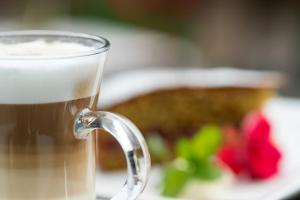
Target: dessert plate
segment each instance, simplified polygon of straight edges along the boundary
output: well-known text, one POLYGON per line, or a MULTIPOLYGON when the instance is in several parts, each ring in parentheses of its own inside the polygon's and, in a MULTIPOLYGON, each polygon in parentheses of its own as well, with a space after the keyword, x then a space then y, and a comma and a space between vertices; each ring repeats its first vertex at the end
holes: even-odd
MULTIPOLYGON (((264 112, 271 121, 273 128, 273 134, 274 140, 282 150, 283 157, 281 163, 279 174, 265 181, 243 181, 235 179, 232 181, 220 180, 219 182, 209 185, 202 184, 197 192, 197 196, 201 196, 205 199, 222 200, 245 200, 262 199, 266 200, 281 199, 286 197, 300 190, 300 147, 299 143, 300 139, 300 127, 299 123, 300 115, 300 100, 280 97, 269 100, 264 108, 264 112)), ((97 192, 98 196, 109 198, 120 189, 126 178, 126 172, 122 171, 106 173, 99 171, 97 175, 97 192)), ((153 167, 148 184, 145 190, 139 199, 142 200, 166 200, 172 198, 166 198, 159 195, 159 184, 161 177, 161 171, 159 167, 153 167)), ((195 200, 198 198, 194 198, 190 200, 195 200)))

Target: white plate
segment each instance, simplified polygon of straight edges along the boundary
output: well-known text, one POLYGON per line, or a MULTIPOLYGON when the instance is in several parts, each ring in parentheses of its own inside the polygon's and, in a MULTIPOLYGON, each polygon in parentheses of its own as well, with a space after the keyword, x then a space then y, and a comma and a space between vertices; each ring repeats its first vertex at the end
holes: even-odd
MULTIPOLYGON (((273 133, 274 139, 278 144, 282 150, 283 156, 280 173, 276 176, 266 181, 258 182, 246 182, 236 181, 228 186, 226 187, 216 187, 213 193, 206 194, 206 199, 223 200, 248 200, 268 199, 266 200, 280 199, 300 189, 300 108, 300 100, 284 98, 274 98, 273 100, 269 101, 265 107, 264 111, 271 121, 273 126, 273 133)), ((121 187, 125 180, 126 175, 125 172, 119 172, 107 173, 99 172, 97 175, 97 193, 102 196, 111 196, 117 192, 121 187)), ((160 180, 160 169, 154 168, 151 173, 149 182, 146 189, 139 199, 142 200, 161 200, 166 199, 159 195, 158 185, 160 180)))

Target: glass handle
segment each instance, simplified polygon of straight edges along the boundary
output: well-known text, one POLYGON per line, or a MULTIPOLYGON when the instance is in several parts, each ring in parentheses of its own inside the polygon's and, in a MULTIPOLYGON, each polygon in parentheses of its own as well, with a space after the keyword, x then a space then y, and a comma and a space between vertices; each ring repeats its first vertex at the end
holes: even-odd
POLYGON ((86 139, 92 130, 99 129, 103 129, 110 133, 120 144, 125 154, 126 159, 127 163, 127 180, 125 184, 121 190, 118 194, 111 199, 113 200, 135 200, 145 187, 147 181, 150 168, 150 158, 147 146, 144 139, 142 135, 135 125, 126 118, 122 116, 108 112, 98 111, 94 112, 87 108, 79 113, 76 118, 74 126, 74 134, 77 139, 86 139))

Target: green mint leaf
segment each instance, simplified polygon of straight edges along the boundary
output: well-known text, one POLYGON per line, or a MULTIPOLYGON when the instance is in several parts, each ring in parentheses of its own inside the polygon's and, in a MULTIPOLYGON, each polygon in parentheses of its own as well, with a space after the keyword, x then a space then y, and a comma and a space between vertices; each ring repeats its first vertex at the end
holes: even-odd
POLYGON ((191 175, 187 166, 186 167, 187 163, 185 161, 181 160, 183 163, 184 161, 183 166, 180 166, 181 164, 176 163, 176 161, 167 167, 165 170, 164 178, 162 184, 162 190, 161 194, 165 196, 174 197, 180 193, 183 189, 186 183, 189 179, 191 175))
POLYGON ((184 138, 181 139, 180 138, 176 144, 176 155, 183 158, 187 160, 189 160, 193 159, 193 149, 191 145, 191 143, 188 139, 184 138))
POLYGON ((201 130, 196 133, 192 140, 192 144, 194 153, 197 154, 198 159, 203 160, 205 160, 209 158, 216 153, 221 143, 222 137, 221 131, 219 127, 213 125, 204 126, 201 130))
POLYGON ((196 170, 194 176, 195 174, 195 178, 206 180, 214 180, 220 177, 222 174, 221 168, 211 161, 209 160, 205 160, 207 161, 199 161, 197 164, 196 170))
POLYGON ((220 167, 219 167, 213 162, 213 158, 219 147, 221 143, 222 137, 221 129, 214 125, 209 125, 205 126, 195 134, 193 138, 189 139, 183 138, 179 140, 176 144, 176 154, 178 158, 165 170, 165 175, 163 180, 162 189, 163 187, 162 195, 167 196, 173 197, 179 194, 183 189, 186 183, 191 179, 213 180, 221 176, 222 172, 220 167))

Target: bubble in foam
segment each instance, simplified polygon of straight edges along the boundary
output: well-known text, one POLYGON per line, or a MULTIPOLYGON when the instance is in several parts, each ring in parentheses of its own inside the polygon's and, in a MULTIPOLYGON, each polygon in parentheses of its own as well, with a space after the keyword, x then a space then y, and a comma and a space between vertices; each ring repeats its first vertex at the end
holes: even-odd
POLYGON ((41 40, 29 41, 31 42, 17 43, 0 43, 0 57, 3 56, 66 56, 71 55, 75 53, 80 53, 89 51, 93 50, 93 47, 73 42, 66 42, 60 41, 48 42, 44 40, 40 39, 41 40))

